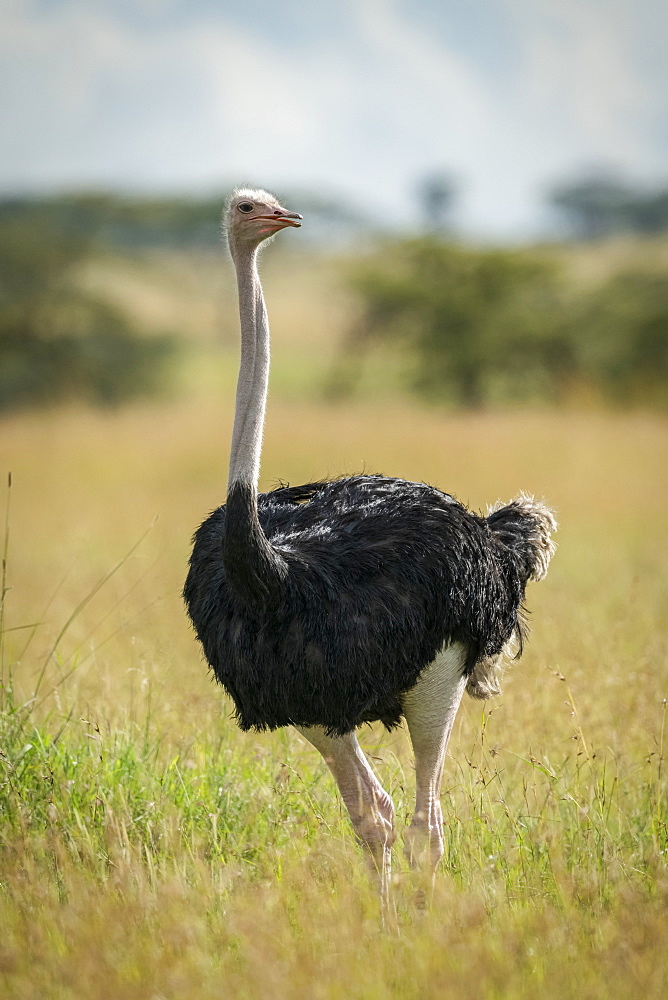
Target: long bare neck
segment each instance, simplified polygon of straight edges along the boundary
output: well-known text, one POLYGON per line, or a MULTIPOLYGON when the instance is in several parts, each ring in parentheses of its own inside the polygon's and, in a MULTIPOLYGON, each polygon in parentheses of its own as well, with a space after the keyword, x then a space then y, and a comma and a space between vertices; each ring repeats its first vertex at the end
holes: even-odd
POLYGON ((258 273, 255 249, 242 247, 232 252, 237 274, 241 330, 241 353, 227 490, 226 521, 223 555, 227 577, 234 590, 248 603, 265 604, 280 593, 281 583, 287 572, 285 561, 266 539, 258 518, 257 491, 270 359, 268 319, 258 273))
POLYGON ((237 276, 241 332, 241 355, 236 397, 236 407, 231 449, 228 482, 228 493, 236 482, 251 488, 252 492, 257 492, 264 421, 268 384, 270 357, 270 338, 268 320, 257 265, 257 249, 243 247, 234 254, 237 276))

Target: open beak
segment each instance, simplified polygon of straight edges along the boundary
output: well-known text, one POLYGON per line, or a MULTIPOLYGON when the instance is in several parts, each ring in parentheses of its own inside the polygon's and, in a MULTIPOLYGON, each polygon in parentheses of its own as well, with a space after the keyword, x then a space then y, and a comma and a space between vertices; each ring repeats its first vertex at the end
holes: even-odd
POLYGON ((255 219, 261 220, 275 224, 278 228, 282 228, 290 226, 297 228, 301 227, 301 222, 296 220, 302 220, 303 217, 297 213, 291 213, 281 209, 280 214, 255 216, 255 219))

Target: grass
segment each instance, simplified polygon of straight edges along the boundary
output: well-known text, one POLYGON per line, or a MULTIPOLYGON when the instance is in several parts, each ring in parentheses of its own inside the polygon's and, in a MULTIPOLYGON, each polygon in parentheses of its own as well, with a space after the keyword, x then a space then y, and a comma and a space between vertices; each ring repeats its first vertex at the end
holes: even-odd
MULTIPOLYGON (((533 632, 524 657, 507 675, 503 697, 485 706, 465 700, 451 740, 443 793, 446 851, 427 910, 415 906, 416 886, 395 850, 395 923, 385 930, 330 776, 316 754, 292 731, 242 736, 230 718, 230 702, 211 682, 185 620, 180 597, 192 528, 222 498, 229 427, 229 371, 207 377, 197 395, 108 414, 72 409, 5 419, 0 444, 0 471, 13 473, 3 577, 2 640, 3 697, 0 739, 0 977, 2 996, 63 1000, 245 998, 522 998, 663 998, 668 987, 666 730, 668 590, 665 567, 668 442, 665 419, 650 416, 533 412, 460 415, 417 409, 383 394, 364 404, 325 405, 293 389, 309 376, 322 341, 309 342, 304 316, 287 335, 304 371, 296 376, 279 355, 289 311, 287 292, 274 321, 279 369, 268 413, 262 485, 367 468, 434 482, 476 508, 525 489, 547 497, 559 510, 559 549, 546 582, 530 587, 533 632)), ((410 816, 414 778, 407 736, 372 727, 360 735, 397 807, 400 828, 410 816)), ((163 308, 158 291, 145 309, 163 308)))

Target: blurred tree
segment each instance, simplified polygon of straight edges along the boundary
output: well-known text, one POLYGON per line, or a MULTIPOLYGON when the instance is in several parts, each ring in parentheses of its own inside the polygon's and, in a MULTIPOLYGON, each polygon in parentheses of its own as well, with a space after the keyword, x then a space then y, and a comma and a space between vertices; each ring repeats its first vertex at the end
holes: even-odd
POLYGON ((556 402, 566 400, 586 386, 614 404, 668 404, 668 278, 662 272, 636 271, 617 274, 589 289, 568 281, 556 257, 543 251, 482 250, 450 245, 432 237, 388 243, 381 252, 357 267, 349 279, 360 299, 360 315, 349 336, 330 383, 331 393, 351 391, 362 367, 362 356, 375 343, 401 343, 409 348, 411 360, 408 375, 412 389, 431 400, 451 401, 470 408, 497 402, 539 401, 556 402))
MULTIPOLYGON (((0 225, 22 222, 26 225, 48 223, 68 239, 87 240, 119 249, 162 246, 190 249, 219 248, 222 242, 220 222, 227 195, 223 192, 209 197, 130 197, 111 193, 71 194, 40 198, 12 198, 0 200, 0 225)), ((369 219, 349 205, 338 195, 297 191, 286 199, 286 203, 295 205, 317 225, 312 227, 325 241, 369 228, 369 219)))
POLYGON ((553 205, 564 213, 572 230, 579 239, 594 239, 604 237, 629 227, 628 206, 633 192, 624 184, 612 179, 601 177, 591 177, 557 187, 551 192, 550 199, 553 205))
POLYGON ((46 222, 66 239, 94 241, 116 247, 145 247, 166 245, 184 247, 216 246, 220 244, 220 220, 224 199, 222 195, 206 199, 191 199, 184 197, 142 198, 100 193, 59 195, 47 198, 21 198, 0 200, 0 223, 22 223, 27 226, 46 222))
POLYGON ((555 187, 549 195, 550 202, 566 217, 570 230, 577 238, 589 240, 602 238, 623 232, 655 233, 668 229, 668 191, 662 190, 651 192, 642 191, 625 182, 601 175, 593 175, 577 181, 555 187))
POLYGON ((631 215, 633 220, 634 227, 638 232, 650 234, 668 231, 668 190, 663 190, 639 198, 635 198, 630 208, 631 215))
MULTIPOLYGON (((558 393, 562 381, 569 377, 574 359, 559 302, 561 292, 555 263, 526 252, 471 249, 445 244, 432 237, 397 242, 385 247, 384 253, 358 269, 351 280, 362 302, 362 317, 350 337, 358 351, 374 340, 394 338, 408 343, 414 348, 413 388, 430 398, 448 398, 465 407, 477 407, 494 398, 513 393, 521 398, 558 393)), ((337 374, 340 389, 355 376, 350 365, 346 374, 341 368, 337 374)))
POLYGON ((425 176, 418 184, 417 193, 425 230, 430 231, 438 231, 446 228, 456 193, 456 187, 452 177, 442 171, 425 176))
POLYGON ((8 219, 0 229, 0 409, 47 403, 66 398, 83 398, 99 404, 113 404, 156 389, 160 382, 164 363, 174 350, 172 337, 140 337, 117 309, 80 291, 73 278, 73 270, 87 251, 87 241, 80 237, 63 234, 46 211, 41 217, 34 213, 29 224, 23 219, 8 219))
POLYGON ((668 400, 668 278, 665 274, 632 270, 616 274, 581 300, 573 327, 573 342, 577 358, 576 368, 587 382, 599 386, 605 397, 614 403, 667 404, 668 400))

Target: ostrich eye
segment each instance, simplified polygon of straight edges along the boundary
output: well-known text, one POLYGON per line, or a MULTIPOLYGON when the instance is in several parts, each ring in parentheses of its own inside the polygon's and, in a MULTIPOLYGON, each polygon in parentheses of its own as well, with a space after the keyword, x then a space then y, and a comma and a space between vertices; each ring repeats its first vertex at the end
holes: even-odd
POLYGON ((241 202, 238 207, 240 211, 244 213, 248 213, 252 212, 254 207, 251 203, 247 202, 241 202))

